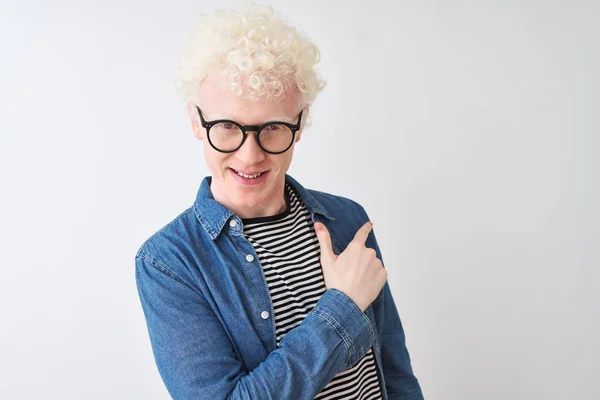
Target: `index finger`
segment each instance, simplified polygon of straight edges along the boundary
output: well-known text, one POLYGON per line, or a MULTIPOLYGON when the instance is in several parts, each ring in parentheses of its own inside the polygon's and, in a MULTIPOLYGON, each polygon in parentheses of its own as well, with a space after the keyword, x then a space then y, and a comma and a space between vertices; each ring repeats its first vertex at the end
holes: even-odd
POLYGON ((368 221, 357 231, 354 237, 354 240, 361 243, 361 244, 365 244, 373 225, 371 221, 368 221))

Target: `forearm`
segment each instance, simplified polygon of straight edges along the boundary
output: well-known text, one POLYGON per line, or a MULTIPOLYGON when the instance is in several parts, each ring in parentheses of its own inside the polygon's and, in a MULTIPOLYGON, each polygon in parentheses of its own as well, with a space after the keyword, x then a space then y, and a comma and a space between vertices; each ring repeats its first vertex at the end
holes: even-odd
POLYGON ((271 352, 257 367, 250 371, 246 370, 224 326, 202 294, 159 262, 149 257, 138 257, 136 261, 136 281, 147 324, 154 355, 159 372, 172 398, 177 400, 202 399, 311 399, 332 380, 336 373, 353 365, 368 351, 374 340, 374 330, 368 318, 346 294, 334 289, 327 290, 304 320, 282 338, 278 348, 271 352))
POLYGON ((342 292, 333 289, 326 291, 313 310, 300 325, 293 329, 281 340, 279 348, 271 353, 259 366, 238 381, 228 399, 246 399, 250 398, 271 399, 312 399, 330 382, 339 371, 349 368, 359 360, 371 346, 374 339, 372 327, 366 315, 342 292))

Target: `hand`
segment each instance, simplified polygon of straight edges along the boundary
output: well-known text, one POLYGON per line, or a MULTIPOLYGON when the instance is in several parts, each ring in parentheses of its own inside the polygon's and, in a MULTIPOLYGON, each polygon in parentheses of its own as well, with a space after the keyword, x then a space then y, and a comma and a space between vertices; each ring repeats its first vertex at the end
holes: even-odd
POLYGON ((365 247, 365 243, 373 225, 369 220, 356 233, 354 238, 340 255, 335 255, 332 249, 331 237, 325 225, 318 222, 314 224, 320 246, 321 253, 320 258, 325 284, 328 289, 334 288, 343 292, 355 302, 363 312, 375 299, 383 287, 387 279, 387 272, 378 258, 374 249, 365 247))

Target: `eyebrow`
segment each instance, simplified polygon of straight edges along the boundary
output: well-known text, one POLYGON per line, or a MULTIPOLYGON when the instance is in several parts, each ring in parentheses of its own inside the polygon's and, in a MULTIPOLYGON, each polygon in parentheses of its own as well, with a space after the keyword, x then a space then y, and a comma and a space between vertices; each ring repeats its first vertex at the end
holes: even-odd
MULTIPOLYGON (((274 121, 278 121, 292 123, 296 122, 297 117, 279 116, 275 116, 277 117, 272 117, 257 125, 262 125, 269 122, 274 121)), ((211 114, 204 116, 207 121, 211 121, 223 119, 232 120, 239 123, 240 121, 225 114, 211 114)))

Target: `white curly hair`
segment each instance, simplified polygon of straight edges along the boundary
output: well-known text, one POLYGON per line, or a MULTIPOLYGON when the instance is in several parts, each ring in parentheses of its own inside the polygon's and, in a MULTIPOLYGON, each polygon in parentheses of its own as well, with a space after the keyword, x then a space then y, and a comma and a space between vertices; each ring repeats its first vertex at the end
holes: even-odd
POLYGON ((199 22, 188 39, 185 49, 181 56, 181 64, 178 72, 174 78, 175 88, 183 93, 186 100, 195 100, 199 85, 211 70, 218 71, 228 84, 232 92, 242 97, 255 101, 264 100, 269 101, 282 99, 294 85, 302 94, 304 105, 310 106, 326 84, 317 74, 314 67, 320 60, 320 52, 315 45, 275 13, 270 6, 252 5, 243 10, 219 10, 208 16, 199 22))

